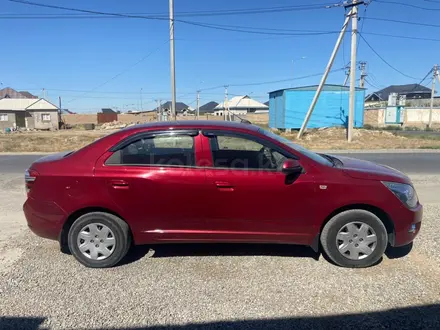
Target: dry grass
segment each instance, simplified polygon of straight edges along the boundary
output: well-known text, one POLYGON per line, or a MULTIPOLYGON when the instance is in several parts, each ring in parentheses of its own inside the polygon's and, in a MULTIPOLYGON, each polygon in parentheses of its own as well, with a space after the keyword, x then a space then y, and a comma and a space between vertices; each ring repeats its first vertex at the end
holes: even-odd
MULTIPOLYGON (((354 149, 358 150, 363 149, 434 149, 440 148, 440 140, 435 140, 413 137, 409 138, 401 136, 397 136, 387 131, 380 131, 360 129, 354 130, 353 140, 350 144, 346 140, 346 130, 339 128, 327 128, 329 129, 312 130, 305 134, 302 140, 295 142, 299 143, 309 149, 317 150, 342 149, 354 149)), ((296 134, 283 134, 282 135, 292 140, 296 140, 296 134)))
POLYGON ((52 152, 76 150, 92 142, 101 137, 110 133, 109 131, 72 131, 51 132, 29 132, 6 134, 0 134, 0 152, 52 152))
MULTIPOLYGON (((351 144, 346 141, 345 130, 338 128, 328 128, 330 129, 312 130, 305 134, 304 138, 300 141, 296 141, 310 149, 317 150, 340 149, 417 149, 421 148, 432 149, 440 149, 440 140, 413 137, 409 138, 400 136, 396 136, 390 132, 359 129, 354 131, 354 138, 351 144)), ((0 134, 0 152, 51 152, 75 150, 88 144, 103 136, 111 133, 114 131, 85 131, 67 130, 69 131, 49 132, 30 132, 6 134, 0 134)), ((290 139, 295 140, 296 133, 288 134, 283 133, 282 135, 290 139)))

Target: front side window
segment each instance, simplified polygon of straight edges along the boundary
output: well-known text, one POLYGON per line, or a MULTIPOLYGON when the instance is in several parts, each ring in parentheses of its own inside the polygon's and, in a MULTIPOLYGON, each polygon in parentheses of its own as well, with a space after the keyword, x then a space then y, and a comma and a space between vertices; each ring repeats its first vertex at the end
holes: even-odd
POLYGON ((139 138, 123 148, 116 151, 106 162, 107 165, 142 165, 169 166, 195 166, 194 137, 187 135, 159 135, 159 136, 139 138))
POLYGON ((273 170, 277 170, 281 168, 282 164, 287 158, 286 156, 266 145, 254 140, 250 137, 236 136, 232 134, 223 134, 219 133, 219 134, 209 136, 211 149, 214 165, 213 167, 235 169, 250 169, 273 170))
POLYGON ((51 119, 51 118, 50 114, 42 114, 41 117, 42 117, 42 121, 50 121, 51 119))
POLYGON ((332 166, 333 166, 332 162, 331 162, 327 159, 324 157, 305 148, 285 138, 266 130, 259 128, 259 132, 285 145, 304 154, 306 156, 319 163, 323 165, 332 166))
POLYGON ((8 121, 8 115, 6 114, 0 114, 0 121, 8 121))

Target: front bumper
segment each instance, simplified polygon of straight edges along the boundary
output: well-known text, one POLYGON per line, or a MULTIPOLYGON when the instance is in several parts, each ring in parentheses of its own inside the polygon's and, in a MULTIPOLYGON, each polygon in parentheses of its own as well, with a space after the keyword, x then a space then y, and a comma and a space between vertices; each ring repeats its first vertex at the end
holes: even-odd
POLYGON ((395 247, 407 245, 413 241, 420 231, 423 214, 423 207, 420 203, 416 208, 411 210, 407 209, 402 213, 400 218, 394 219, 394 223, 395 229, 393 237, 390 241, 390 244, 395 247))
POLYGON ((62 229, 66 214, 56 203, 48 201, 46 202, 41 202, 29 197, 23 205, 23 209, 28 225, 32 232, 41 237, 50 239, 57 240, 62 229))

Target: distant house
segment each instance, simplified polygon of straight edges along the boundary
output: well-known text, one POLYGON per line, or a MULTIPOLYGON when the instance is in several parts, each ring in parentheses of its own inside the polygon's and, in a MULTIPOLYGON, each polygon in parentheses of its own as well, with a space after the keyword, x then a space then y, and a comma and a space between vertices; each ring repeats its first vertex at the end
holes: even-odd
POLYGON ((17 99, 38 99, 38 97, 26 91, 23 91, 19 92, 9 87, 7 87, 0 90, 0 99, 6 98, 17 99))
POLYGON ((0 99, 0 129, 3 130, 7 128, 17 128, 15 127, 34 129, 58 129, 59 119, 58 107, 44 99, 10 98, 0 99))
POLYGON ((384 101, 388 101, 388 98, 391 93, 396 93, 400 96, 406 96, 406 100, 415 99, 426 99, 431 98, 431 89, 421 85, 417 84, 409 84, 407 85, 392 85, 381 90, 372 93, 366 96, 365 103, 372 103, 384 101))
POLYGON ((225 106, 225 101, 215 107, 215 111, 214 114, 219 116, 223 116, 226 108, 233 114, 240 115, 245 115, 248 113, 269 113, 269 107, 262 103, 252 99, 249 96, 246 95, 242 96, 237 96, 230 99, 225 106))
MULTIPOLYGON (((186 114, 190 113, 194 111, 194 108, 191 107, 182 102, 176 102, 176 112, 179 114, 186 114)), ((161 105, 161 110, 164 112, 169 112, 171 111, 172 103, 171 101, 167 101, 161 105)), ((158 111, 158 107, 153 110, 158 111)))
POLYGON ((38 96, 36 96, 27 91, 20 91, 19 93, 25 97, 25 98, 34 99, 38 99, 38 96))
POLYGON ((202 105, 199 109, 199 113, 202 114, 210 113, 214 113, 215 109, 215 108, 220 104, 214 101, 212 101, 202 105))

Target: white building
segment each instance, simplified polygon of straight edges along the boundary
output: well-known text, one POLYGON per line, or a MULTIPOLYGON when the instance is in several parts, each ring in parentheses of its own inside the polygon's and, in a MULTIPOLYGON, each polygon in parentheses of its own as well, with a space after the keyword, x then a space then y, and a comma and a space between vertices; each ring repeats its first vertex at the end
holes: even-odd
POLYGON ((262 103, 252 99, 246 95, 244 96, 237 96, 232 98, 226 102, 223 102, 214 108, 214 115, 219 116, 223 116, 225 113, 225 109, 229 109, 230 114, 241 115, 245 115, 248 113, 266 113, 269 111, 269 107, 262 103))
POLYGON ((9 98, 0 99, 0 130, 3 130, 7 128, 14 128, 18 127, 22 128, 39 129, 58 129, 59 121, 58 107, 49 102, 44 99, 35 99, 19 98, 15 99, 9 98))

